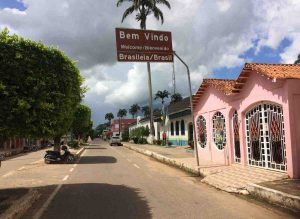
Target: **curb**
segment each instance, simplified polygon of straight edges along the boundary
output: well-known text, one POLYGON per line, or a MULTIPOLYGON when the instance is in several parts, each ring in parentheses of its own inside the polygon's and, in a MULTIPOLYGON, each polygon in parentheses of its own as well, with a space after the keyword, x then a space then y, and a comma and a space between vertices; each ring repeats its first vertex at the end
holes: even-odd
POLYGON ((140 149, 136 147, 133 147, 129 145, 123 144, 123 146, 129 149, 155 159, 160 162, 180 169, 186 172, 195 176, 200 176, 200 174, 198 170, 185 164, 186 163, 180 162, 175 160, 164 156, 154 152, 148 150, 140 149))
POLYGON ((75 154, 80 156, 83 152, 85 149, 85 147, 82 147, 79 151, 75 152, 77 153, 75 154))
POLYGON ((27 194, 26 194, 21 198, 15 202, 12 206, 1 215, 3 218, 4 219, 14 219, 21 218, 26 212, 40 196, 40 195, 37 190, 33 189, 30 189, 27 194))
POLYGON ((261 186, 256 184, 251 183, 247 185, 247 189, 251 195, 258 197, 272 203, 278 204, 288 208, 300 210, 300 197, 292 195, 276 190, 261 186))
POLYGON ((76 153, 76 157, 79 158, 85 150, 87 148, 83 147, 78 151, 76 153))

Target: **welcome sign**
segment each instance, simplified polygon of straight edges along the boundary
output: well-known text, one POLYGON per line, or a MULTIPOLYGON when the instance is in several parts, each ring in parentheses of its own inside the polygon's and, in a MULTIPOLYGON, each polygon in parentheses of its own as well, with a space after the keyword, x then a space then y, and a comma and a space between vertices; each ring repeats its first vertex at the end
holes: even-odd
POLYGON ((173 62, 173 56, 172 39, 171 32, 160 31, 144 30, 130 29, 120 28, 116 28, 116 33, 117 51, 118 61, 123 62, 173 62))

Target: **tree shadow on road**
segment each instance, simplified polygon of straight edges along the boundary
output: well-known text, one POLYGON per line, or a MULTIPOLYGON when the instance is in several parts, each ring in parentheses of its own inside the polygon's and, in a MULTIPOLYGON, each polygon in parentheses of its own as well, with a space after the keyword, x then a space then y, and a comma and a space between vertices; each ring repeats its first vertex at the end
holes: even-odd
MULTIPOLYGON (((62 186, 40 219, 52 218, 59 219, 80 219, 84 218, 87 219, 92 218, 119 219, 147 219, 152 218, 152 213, 147 200, 139 193, 141 193, 139 189, 128 187, 124 185, 117 185, 98 183, 89 183, 85 184, 66 184, 62 186)), ((50 194, 46 192, 45 186, 37 189, 42 193, 47 193, 46 195, 41 195, 40 199, 35 202, 29 210, 22 218, 26 219, 28 218, 32 218, 50 195, 50 194)), ((53 186, 51 186, 51 191, 54 191, 53 186)))
POLYGON ((81 164, 91 164, 108 163, 117 163, 117 159, 115 157, 109 156, 84 156, 83 158, 82 156, 78 164, 80 165, 81 164))
POLYGON ((147 201, 139 195, 139 190, 137 189, 121 185, 101 184, 73 184, 69 185, 63 185, 60 191, 54 199, 48 210, 42 218, 84 218, 124 218, 128 219, 133 218, 142 218, 144 219, 151 218, 151 213, 147 201))

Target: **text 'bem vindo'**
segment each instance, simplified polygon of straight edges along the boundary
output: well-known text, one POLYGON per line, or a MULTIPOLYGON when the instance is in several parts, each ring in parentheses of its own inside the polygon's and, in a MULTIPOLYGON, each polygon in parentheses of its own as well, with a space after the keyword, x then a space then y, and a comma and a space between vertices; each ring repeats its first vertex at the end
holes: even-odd
POLYGON ((119 34, 120 39, 135 40, 140 40, 140 37, 143 36, 146 40, 166 42, 169 40, 169 37, 163 33, 159 34, 151 33, 143 33, 142 35, 134 33, 125 33, 125 31, 120 31, 119 34))

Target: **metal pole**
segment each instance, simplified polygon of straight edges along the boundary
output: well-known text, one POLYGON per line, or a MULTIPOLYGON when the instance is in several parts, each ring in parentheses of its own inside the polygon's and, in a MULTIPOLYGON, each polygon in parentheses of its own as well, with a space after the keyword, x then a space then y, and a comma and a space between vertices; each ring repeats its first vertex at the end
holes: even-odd
POLYGON ((173 85, 173 94, 177 93, 176 92, 176 82, 175 75, 175 71, 174 60, 173 63, 173 71, 172 75, 173 85))
POLYGON ((196 156, 197 165, 199 168, 199 160, 197 144, 196 139, 195 125, 194 118, 194 114, 192 102, 192 91, 191 86, 190 73, 188 65, 177 55, 175 51, 173 51, 174 55, 184 64, 187 69, 188 80, 189 86, 190 100, 191 114, 192 118, 193 134, 194 140, 193 138, 194 145, 196 156))
POLYGON ((153 121, 153 107, 152 100, 153 102, 152 92, 152 88, 151 71, 150 62, 147 62, 148 77, 148 81, 149 97, 149 101, 150 117, 150 134, 152 139, 151 140, 152 142, 155 133, 153 124, 154 124, 153 121))

